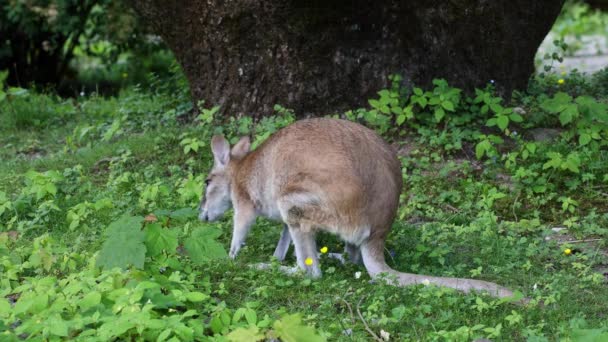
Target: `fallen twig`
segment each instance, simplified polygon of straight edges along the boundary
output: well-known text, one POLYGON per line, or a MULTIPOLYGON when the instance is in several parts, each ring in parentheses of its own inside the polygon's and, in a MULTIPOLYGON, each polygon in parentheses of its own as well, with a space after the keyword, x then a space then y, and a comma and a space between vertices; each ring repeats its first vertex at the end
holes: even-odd
POLYGON ((383 342, 383 340, 374 333, 368 325, 364 318, 363 317, 360 311, 360 305, 364 298, 363 296, 359 301, 356 308, 357 312, 359 317, 363 323, 367 331, 376 341, 383 342))

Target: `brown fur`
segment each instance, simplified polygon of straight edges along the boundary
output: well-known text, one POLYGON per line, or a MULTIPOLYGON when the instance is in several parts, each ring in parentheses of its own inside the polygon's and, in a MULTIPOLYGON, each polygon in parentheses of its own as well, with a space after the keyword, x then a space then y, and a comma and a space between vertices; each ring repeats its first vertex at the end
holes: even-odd
MULTIPOLYGON (((277 132, 255 150, 249 153, 249 139, 241 139, 227 157, 226 142, 214 137, 212 144, 216 162, 212 174, 218 179, 216 188, 209 192, 229 191, 231 201, 235 209, 234 229, 230 255, 235 258, 257 214, 281 220, 286 223, 294 242, 299 266, 315 276, 320 276, 314 238, 315 231, 322 230, 335 233, 348 243, 360 247, 364 264, 372 277, 384 272, 395 275, 400 285, 432 283, 465 291, 474 290, 485 290, 502 297, 511 295, 510 291, 492 283, 467 279, 432 277, 397 272, 386 265, 384 257, 384 245, 397 211, 402 187, 401 165, 394 150, 374 132, 360 125, 348 121, 332 119, 310 119, 297 122, 277 132), (307 258, 313 259, 313 265, 307 265, 303 262, 307 258)), ((203 201, 201 217, 205 219, 215 216, 213 199, 208 195, 208 201, 203 201)))

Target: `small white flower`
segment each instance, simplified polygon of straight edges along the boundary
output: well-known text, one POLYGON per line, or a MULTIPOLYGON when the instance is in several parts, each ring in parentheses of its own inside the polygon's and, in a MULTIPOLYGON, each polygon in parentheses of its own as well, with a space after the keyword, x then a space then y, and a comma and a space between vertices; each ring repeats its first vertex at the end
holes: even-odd
POLYGON ((358 279, 361 277, 361 272, 356 272, 355 274, 355 278, 358 279))
POLYGON ((390 334, 387 332, 381 329, 380 333, 380 337, 385 341, 389 341, 390 337, 390 334))
POLYGON ((85 92, 83 91, 81 91, 80 94, 80 96, 85 96, 85 92))
POLYGON ((421 283, 426 286, 430 285, 430 281, 428 279, 424 279, 421 283))
POLYGON ((533 290, 537 290, 537 285, 536 282, 533 286, 533 290))
POLYGON ((495 80, 491 79, 490 82, 492 84, 496 83, 495 82, 495 80))

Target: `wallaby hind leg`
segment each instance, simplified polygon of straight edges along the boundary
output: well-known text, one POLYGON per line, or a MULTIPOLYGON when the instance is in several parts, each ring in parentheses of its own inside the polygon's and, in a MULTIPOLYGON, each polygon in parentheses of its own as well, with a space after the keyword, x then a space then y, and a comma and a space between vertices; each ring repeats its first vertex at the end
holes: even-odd
POLYGON ((298 226, 289 226, 289 232, 294 243, 298 266, 307 273, 313 277, 321 277, 321 271, 319 265, 316 248, 315 233, 307 229, 302 229, 298 226), (310 265, 305 264, 308 258, 310 265))
POLYGON ((327 256, 331 258, 339 260, 343 264, 347 262, 346 256, 348 256, 348 261, 354 264, 362 264, 361 253, 359 247, 350 243, 346 243, 345 246, 344 253, 328 253, 327 256))
POLYGON ((345 253, 347 253, 350 261, 354 264, 362 264, 361 250, 358 246, 348 243, 346 243, 345 248, 345 253))
POLYGON ((288 226, 287 224, 283 224, 283 229, 281 233, 280 238, 273 255, 275 257, 280 261, 284 261, 285 258, 292 241, 288 226))

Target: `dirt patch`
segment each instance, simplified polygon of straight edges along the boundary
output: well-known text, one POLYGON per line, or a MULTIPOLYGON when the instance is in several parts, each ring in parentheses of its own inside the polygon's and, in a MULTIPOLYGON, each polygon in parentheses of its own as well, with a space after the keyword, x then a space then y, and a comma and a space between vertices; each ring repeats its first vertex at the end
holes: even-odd
POLYGON ((602 246, 602 242, 606 239, 598 238, 577 239, 569 233, 567 228, 563 227, 555 227, 551 229, 551 234, 545 237, 545 242, 554 241, 559 245, 566 245, 569 247, 571 254, 584 253, 591 256, 600 256, 603 260, 598 264, 593 267, 593 271, 602 274, 608 283, 608 248, 602 246))

